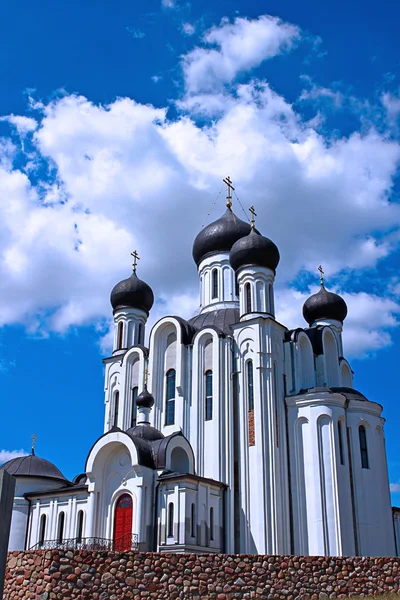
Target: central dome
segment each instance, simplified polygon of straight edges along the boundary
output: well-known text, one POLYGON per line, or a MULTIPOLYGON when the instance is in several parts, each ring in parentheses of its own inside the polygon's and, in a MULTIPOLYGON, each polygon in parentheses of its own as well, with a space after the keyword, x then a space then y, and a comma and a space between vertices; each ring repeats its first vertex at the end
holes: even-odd
POLYGON ((250 224, 239 219, 232 211, 229 206, 222 217, 202 229, 195 239, 192 252, 194 260, 198 266, 204 258, 219 252, 229 252, 235 242, 250 233, 251 228, 250 224))
POLYGON ((230 264, 235 271, 245 266, 255 265, 265 267, 275 272, 279 262, 280 258, 279 252, 277 246, 268 238, 261 235, 252 229, 250 234, 238 240, 233 246, 230 252, 230 264))

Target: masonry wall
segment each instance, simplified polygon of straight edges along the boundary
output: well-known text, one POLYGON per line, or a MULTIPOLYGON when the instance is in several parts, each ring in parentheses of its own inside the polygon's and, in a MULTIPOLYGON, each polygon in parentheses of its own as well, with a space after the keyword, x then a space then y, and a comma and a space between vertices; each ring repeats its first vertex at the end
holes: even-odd
POLYGON ((108 600, 154 598, 183 599, 188 600, 197 598, 224 600, 239 598, 294 600, 317 600, 329 598, 343 598, 351 594, 373 595, 379 593, 397 592, 399 588, 399 558, 351 558, 244 555, 215 555, 136 553, 131 552, 123 553, 51 550, 32 552, 13 552, 9 554, 6 575, 4 600, 29 599, 35 600, 72 599, 108 600))

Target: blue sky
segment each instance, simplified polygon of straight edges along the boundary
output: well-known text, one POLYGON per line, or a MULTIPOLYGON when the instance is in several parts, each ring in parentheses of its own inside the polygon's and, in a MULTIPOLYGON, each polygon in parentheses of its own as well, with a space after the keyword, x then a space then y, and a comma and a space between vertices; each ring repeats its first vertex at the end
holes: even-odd
MULTIPOLYGON (((221 188, 221 179, 229 172, 244 205, 256 204, 259 228, 279 245, 282 258, 275 283, 278 318, 290 327, 303 325, 301 304, 318 282, 316 266, 323 263, 329 288, 341 291, 350 308, 345 327, 345 352, 354 368, 356 387, 371 399, 383 403, 393 500, 400 503, 400 474, 396 372, 398 363, 400 302, 398 169, 400 157, 399 41, 397 27, 400 9, 394 2, 241 1, 185 2, 177 0, 132 1, 0 2, 0 272, 2 284, 0 303, 0 380, 3 399, 0 426, 0 457, 4 460, 20 450, 29 451, 31 434, 38 434, 37 453, 56 463, 68 478, 83 470, 87 453, 103 427, 103 371, 101 358, 109 353, 111 312, 108 297, 113 284, 130 272, 130 251, 137 247, 142 257, 138 272, 154 288, 156 299, 150 322, 170 312, 191 316, 197 305, 197 278, 190 247, 221 188)), ((215 218, 224 210, 221 198, 211 217, 215 218)))

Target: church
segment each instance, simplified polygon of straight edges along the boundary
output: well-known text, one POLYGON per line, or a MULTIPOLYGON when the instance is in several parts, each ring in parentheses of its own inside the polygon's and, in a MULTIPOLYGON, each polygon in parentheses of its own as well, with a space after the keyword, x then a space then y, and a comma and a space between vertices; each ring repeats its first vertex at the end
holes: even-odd
POLYGON ((105 359, 105 402, 104 431, 94 442, 86 459, 85 471, 69 482, 55 465, 34 453, 8 461, 1 467, 17 478, 9 550, 74 547, 167 552, 390 556, 397 554, 394 521, 398 532, 400 515, 391 510, 382 407, 354 388, 352 371, 342 345, 342 331, 347 313, 346 303, 340 296, 327 290, 321 273, 321 289, 305 301, 298 329, 289 329, 275 318, 274 282, 280 258, 277 246, 255 228, 253 207, 251 222, 242 221, 232 210, 231 181, 227 178, 227 205, 223 216, 202 229, 195 239, 192 252, 199 278, 199 309, 189 321, 179 316, 163 316, 146 335, 146 323, 154 301, 152 287, 139 278, 135 262, 132 274, 114 286, 110 296, 114 322, 113 354, 105 359))

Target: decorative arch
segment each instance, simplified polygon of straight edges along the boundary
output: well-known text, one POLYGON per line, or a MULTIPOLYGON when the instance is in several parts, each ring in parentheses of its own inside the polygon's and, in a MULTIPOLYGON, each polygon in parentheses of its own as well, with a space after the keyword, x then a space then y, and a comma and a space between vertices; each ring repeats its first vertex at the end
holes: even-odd
POLYGON ((159 449, 163 446, 162 450, 164 451, 164 457, 160 456, 160 460, 165 464, 158 467, 173 471, 175 466, 179 466, 181 468, 185 467, 187 473, 194 474, 195 470, 193 450, 188 440, 182 435, 182 434, 178 433, 163 439, 159 449), (177 448, 179 451, 174 453, 177 448))
POLYGON ((323 333, 323 349, 325 373, 325 382, 328 387, 333 386, 337 386, 339 383, 339 368, 338 349, 336 339, 333 332, 329 327, 325 327, 323 333))
POLYGON ((308 337, 305 333, 301 332, 299 335, 297 344, 298 354, 299 376, 298 389, 306 389, 314 387, 315 383, 314 355, 311 343, 308 337))
POLYGON ((114 529, 113 533, 114 547, 114 551, 123 551, 131 549, 132 537, 133 515, 133 500, 131 495, 127 493, 124 493, 119 495, 115 504, 114 513, 114 529))
POLYGON ((348 363, 345 359, 342 359, 340 363, 340 368, 341 386, 346 387, 353 388, 353 378, 351 369, 348 363))

